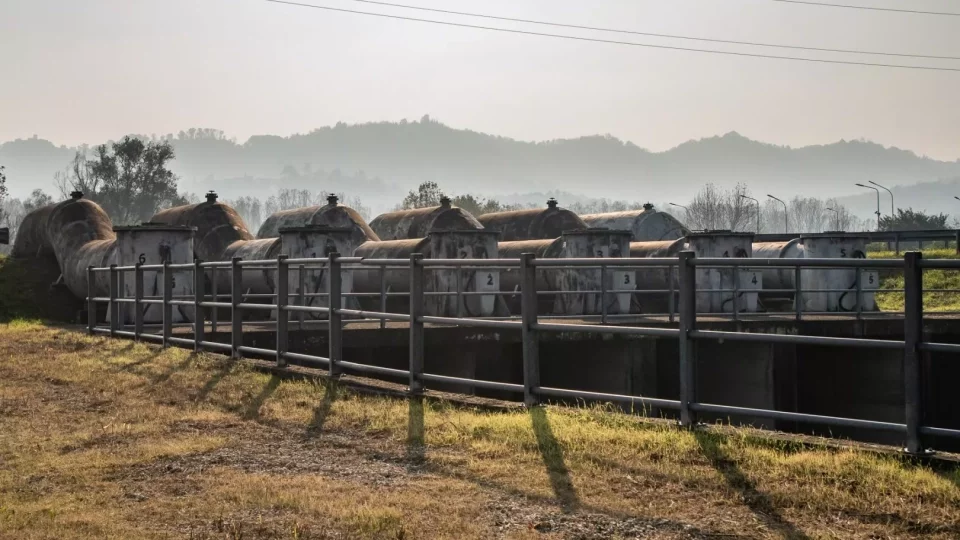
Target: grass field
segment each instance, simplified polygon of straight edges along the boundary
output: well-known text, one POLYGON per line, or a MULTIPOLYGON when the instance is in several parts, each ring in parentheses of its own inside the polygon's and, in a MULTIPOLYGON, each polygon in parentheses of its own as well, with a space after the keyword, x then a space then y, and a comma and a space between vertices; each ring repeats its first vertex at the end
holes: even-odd
MULTIPOLYGON (((960 293, 952 292, 933 292, 924 294, 924 310, 931 312, 960 311, 960 293)), ((949 270, 924 270, 924 289, 953 289, 960 290, 960 271, 949 270)), ((876 295, 877 305, 883 311, 902 311, 904 304, 903 292, 881 292, 876 295)), ((892 272, 881 278, 881 289, 903 289, 904 285, 903 275, 899 272, 892 272)), ((955 249, 933 249, 923 251, 924 258, 945 259, 959 259, 955 249)), ((903 258, 892 251, 869 252, 869 258, 903 258)))
POLYGON ((22 321, 0 326, 0 538, 386 538, 960 538, 960 470, 913 465, 896 457, 851 450, 775 442, 754 431, 689 431, 599 409, 538 408, 503 412, 482 411, 441 402, 355 395, 345 389, 302 380, 283 380, 220 357, 150 347, 22 321))

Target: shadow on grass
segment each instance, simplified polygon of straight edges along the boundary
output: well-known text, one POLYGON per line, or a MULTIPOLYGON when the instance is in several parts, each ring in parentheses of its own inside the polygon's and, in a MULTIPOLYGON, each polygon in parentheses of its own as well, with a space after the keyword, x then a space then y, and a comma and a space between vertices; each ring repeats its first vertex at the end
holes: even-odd
POLYGON ((274 393, 279 386, 281 381, 280 377, 276 375, 272 375, 268 382, 264 386, 258 395, 254 397, 252 401, 245 407, 242 417, 247 420, 258 420, 261 415, 261 409, 266 400, 274 393))
POLYGON ((726 455, 720 445, 723 436, 697 431, 694 436, 703 454, 708 458, 715 469, 721 473, 729 487, 739 492, 745 503, 750 509, 766 526, 786 539, 798 540, 810 538, 790 522, 783 518, 773 504, 769 497, 758 490, 753 482, 744 474, 735 461, 726 455))
POLYGON ((312 419, 307 428, 307 436, 311 437, 319 435, 322 431, 325 423, 332 409, 332 405, 338 396, 339 388, 336 382, 331 380, 327 380, 324 385, 324 395, 322 400, 315 410, 312 419))
POLYGON ((130 372, 138 372, 138 368, 152 362, 163 353, 162 349, 158 349, 138 360, 123 364, 114 370, 117 372, 125 371, 130 372))
POLYGON ((408 430, 406 442, 406 456, 408 460, 415 464, 419 464, 425 462, 425 453, 424 400, 423 396, 411 396, 408 400, 408 430))
POLYGON ((195 398, 195 401, 204 401, 222 379, 229 375, 236 365, 236 361, 232 360, 223 360, 220 366, 210 379, 203 386, 195 398))
POLYGON ((155 377, 151 378, 151 385, 157 385, 165 382, 171 378, 176 372, 187 369, 197 357, 197 353, 191 353, 181 362, 172 366, 155 377))
POLYGON ((538 449, 548 473, 551 485, 555 495, 562 504, 564 512, 569 512, 579 508, 580 502, 564 459, 563 450, 556 438, 548 421, 546 410, 542 407, 532 407, 530 411, 531 422, 537 442, 538 449))

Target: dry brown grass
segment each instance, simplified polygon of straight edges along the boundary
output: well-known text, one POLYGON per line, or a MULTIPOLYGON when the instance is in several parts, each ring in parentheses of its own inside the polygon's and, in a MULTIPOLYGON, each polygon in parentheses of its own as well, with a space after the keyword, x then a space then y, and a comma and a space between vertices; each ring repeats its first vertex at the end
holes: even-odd
POLYGON ((749 538, 960 538, 960 472, 943 472, 870 453, 772 443, 746 430, 730 435, 688 432, 597 409, 537 409, 519 412, 486 412, 440 403, 365 396, 311 382, 282 380, 215 356, 155 348, 27 323, 0 326, 0 538, 680 538, 738 537, 749 538))

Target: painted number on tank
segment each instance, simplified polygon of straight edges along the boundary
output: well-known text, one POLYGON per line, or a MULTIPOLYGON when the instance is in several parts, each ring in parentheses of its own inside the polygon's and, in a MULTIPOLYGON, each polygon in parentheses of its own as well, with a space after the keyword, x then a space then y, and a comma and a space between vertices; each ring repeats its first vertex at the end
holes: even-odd
POLYGON ((138 258, 139 264, 145 264, 146 260, 145 254, 141 253, 138 258))
POLYGON ((629 285, 630 283, 630 274, 628 273, 626 274, 624 274, 624 284, 629 285))
POLYGON ((841 257, 843 258, 847 257, 847 252, 846 248, 841 248, 840 251, 841 257))
POLYGON ((487 279, 487 285, 489 286, 493 286, 494 284, 493 278, 492 274, 488 274, 487 279))
POLYGON ((757 275, 754 273, 753 275, 752 273, 751 283, 755 285, 758 283, 757 275))

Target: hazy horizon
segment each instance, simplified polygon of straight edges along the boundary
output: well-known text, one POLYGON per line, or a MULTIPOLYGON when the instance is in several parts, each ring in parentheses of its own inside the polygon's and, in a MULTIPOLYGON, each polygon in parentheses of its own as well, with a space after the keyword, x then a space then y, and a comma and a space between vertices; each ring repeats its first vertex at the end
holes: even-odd
MULTIPOLYGON (((11 0, 0 5, 0 62, 9 83, 0 86, 0 141, 37 136, 68 146, 117 138, 126 133, 168 133, 194 126, 213 126, 242 141, 256 134, 289 135, 332 124, 415 119, 426 113, 451 125, 529 142, 608 133, 654 152, 665 151, 687 141, 735 131, 749 138, 794 148, 860 138, 949 162, 960 158, 960 73, 919 71, 741 58, 550 39, 382 19, 267 3, 262 0, 172 0, 163 4, 119 1, 11 0)), ((415 5, 653 32, 798 45, 942 55, 960 52, 956 18, 817 8, 755 0, 608 1, 598 5, 579 1, 459 1, 419 0, 415 5)), ((960 67, 956 61, 803 53, 553 28, 560 33, 670 45, 906 64, 960 67)), ((341 0, 317 0, 316 4, 477 24, 479 20, 402 10, 341 0)), ((947 0, 926 0, 910 6, 948 10, 947 0)), ((498 22, 492 26, 529 28, 515 23, 498 22)))

